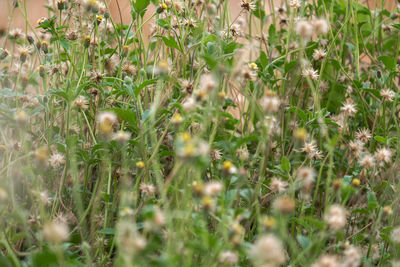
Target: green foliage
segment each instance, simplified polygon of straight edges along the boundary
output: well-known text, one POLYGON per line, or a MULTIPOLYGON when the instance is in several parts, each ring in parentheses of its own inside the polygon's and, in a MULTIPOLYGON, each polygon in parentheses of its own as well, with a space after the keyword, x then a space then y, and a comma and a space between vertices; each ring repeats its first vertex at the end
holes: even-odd
MULTIPOLYGON (((321 266, 325 256, 332 256, 333 266, 389 266, 400 261, 398 164, 400 147, 399 96, 399 9, 374 11, 359 2, 341 0, 285 3, 281 6, 261 1, 180 1, 134 0, 122 8, 131 10, 131 19, 126 22, 112 15, 102 1, 68 1, 68 9, 61 8, 63 1, 54 1, 47 6, 49 15, 34 25, 27 21, 26 28, 36 31, 30 34, 11 29, 0 40, 4 47, 0 51, 0 266, 315 266, 321 266)), ((22 0, 16 10, 26 17, 31 17, 22 0)), ((10 6, 10 20, 15 10, 10 6)))

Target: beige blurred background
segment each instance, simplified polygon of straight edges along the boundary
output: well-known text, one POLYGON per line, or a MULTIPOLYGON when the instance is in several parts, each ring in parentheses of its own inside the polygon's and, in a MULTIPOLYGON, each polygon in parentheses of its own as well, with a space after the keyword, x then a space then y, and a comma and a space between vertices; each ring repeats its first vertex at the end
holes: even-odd
MULTIPOLYGON (((36 23, 39 18, 47 16, 47 9, 43 6, 46 4, 46 0, 19 0, 22 8, 25 1, 28 19, 32 25, 36 25, 36 23)), ((121 10, 122 18, 124 23, 129 23, 131 18, 130 13, 130 0, 106 0, 110 8, 110 12, 114 20, 120 23, 119 9, 121 10)), ((0 32, 8 32, 9 19, 12 11, 12 4, 14 0, 0 0, 0 32)), ((25 31, 26 25, 24 17, 18 8, 14 10, 13 19, 10 29, 16 28, 20 28, 25 31)), ((240 12, 240 4, 241 0, 225 0, 229 2, 231 16, 234 17, 240 12)), ((380 6, 381 0, 363 0, 362 2, 367 6, 372 9, 377 5, 380 6)), ((386 0, 385 4, 385 8, 392 11, 396 5, 396 0, 386 0)), ((155 7, 151 5, 146 15, 148 16, 154 12, 155 7)), ((274 7, 279 6, 282 0, 274 0, 274 7)), ((269 10, 270 3, 266 5, 267 13, 269 10)), ((146 24, 145 31, 149 29, 149 25, 146 24)), ((52 2, 56 2, 56 0, 49 0, 52 2)), ((272 0, 266 0, 267 3, 272 0)))
MULTIPOLYGON (((10 15, 12 14, 12 6, 13 0, 0 0, 0 32, 6 32, 11 29, 16 28, 20 28, 25 32, 26 25, 24 17, 19 8, 15 9, 14 11, 12 23, 10 29, 8 29, 10 15)), ((119 10, 121 11, 122 19, 125 24, 129 23, 131 18, 130 11, 131 11, 130 4, 130 0, 106 0, 110 9, 110 12, 114 20, 118 23, 120 22, 120 17, 119 10)), ((31 25, 35 26, 38 19, 47 16, 47 10, 44 6, 47 1, 45 0, 25 0, 28 19, 31 25)), ((241 0, 230 0, 230 3, 229 3, 232 16, 236 16, 240 11, 240 4, 241 0)), ((151 4, 147 12, 146 17, 150 16, 154 13, 155 9, 154 5, 151 4)), ((149 24, 144 27, 146 32, 149 29, 150 25, 149 24)), ((23 9, 24 0, 19 0, 23 9)), ((55 2, 57 0, 49 0, 55 2)))
MULTIPOLYGON (((20 28, 24 31, 26 31, 26 22, 20 9, 14 9, 13 19, 11 22, 11 27, 9 27, 9 20, 12 10, 12 4, 13 0, 0 0, 0 32, 7 33, 9 29, 20 28)), ((111 15, 116 23, 120 23, 121 18, 124 24, 130 23, 131 19, 130 11, 131 11, 129 0, 107 0, 111 15), (119 9, 121 12, 121 16, 119 14, 119 9)), ((31 25, 35 27, 39 18, 48 16, 46 8, 44 6, 47 0, 19 0, 20 3, 26 3, 26 7, 28 19, 31 25)), ((233 86, 228 93, 229 97, 236 103, 238 107, 229 111, 236 118, 241 118, 240 114, 242 114, 241 109, 246 106, 244 98, 239 89, 233 86)), ((224 0, 229 2, 229 6, 231 18, 234 19, 239 14, 241 10, 240 6, 241 0, 224 0)), ((239 56, 243 62, 249 59, 257 57, 258 50, 248 49, 241 49, 243 50, 239 56)), ((266 0, 266 14, 270 13, 270 7, 272 6, 279 7, 283 1, 290 1, 288 0, 266 0), (274 1, 272 3, 268 1, 274 1)), ((364 4, 371 9, 381 5, 381 0, 360 0, 364 4)), ((391 11, 396 7, 397 0, 386 0, 385 4, 385 8, 391 11)), ((148 10, 145 16, 147 18, 155 13, 155 7, 151 6, 148 10)), ((147 36, 150 28, 150 23, 147 23, 144 28, 144 35, 147 36)), ((49 0, 54 2, 57 0, 49 0)), ((23 4, 20 8, 24 8, 23 4)), ((28 32, 30 31, 28 27, 28 32)))

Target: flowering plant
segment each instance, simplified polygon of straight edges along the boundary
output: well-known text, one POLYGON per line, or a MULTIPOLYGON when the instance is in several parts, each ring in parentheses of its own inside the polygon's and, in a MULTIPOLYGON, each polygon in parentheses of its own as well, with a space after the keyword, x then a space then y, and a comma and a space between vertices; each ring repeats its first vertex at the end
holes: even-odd
POLYGON ((86 0, 68 0, 48 1, 48 15, 31 24, 25 0, 9 3, 10 28, 1 36, 0 63, 0 266, 206 266, 400 266, 399 177, 400 126, 399 121, 399 9, 385 10, 384 3, 374 10, 354 1, 286 1, 282 4, 274 1, 248 0, 142 0, 130 1, 131 17, 126 24, 111 14, 108 1, 86 0), (12 27, 13 14, 20 11, 26 19, 25 30, 12 27))

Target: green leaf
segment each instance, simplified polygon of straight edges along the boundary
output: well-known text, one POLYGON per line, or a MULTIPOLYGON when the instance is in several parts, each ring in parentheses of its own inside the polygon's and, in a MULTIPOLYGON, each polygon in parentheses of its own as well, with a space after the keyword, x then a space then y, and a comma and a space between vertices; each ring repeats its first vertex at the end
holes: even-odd
POLYGON ((367 195, 367 197, 368 209, 372 211, 373 210, 377 207, 378 207, 379 204, 378 203, 374 192, 369 192, 367 195))
POLYGON ((374 136, 374 140, 383 144, 386 144, 387 142, 387 138, 380 136, 374 136))
POLYGON ((133 124, 133 126, 136 126, 137 124, 137 120, 136 113, 135 111, 130 109, 116 108, 110 108, 112 109, 107 109, 111 111, 112 111, 122 119, 129 123, 133 124))
POLYGON ((388 139, 387 142, 388 144, 396 142, 398 139, 397 137, 392 137, 388 139))
POLYGON ((268 43, 271 45, 275 43, 276 43, 277 39, 277 35, 276 28, 274 24, 271 24, 270 28, 269 26, 268 35, 268 43))
POLYGON ((147 80, 140 84, 139 86, 135 88, 134 93, 137 98, 143 88, 149 85, 154 84, 157 82, 157 79, 149 79, 151 80, 147 80))
POLYGON ((204 55, 203 57, 209 68, 212 69, 216 66, 217 62, 214 57, 208 55, 204 55))
POLYGON ((150 109, 147 109, 143 112, 141 122, 144 123, 150 116, 150 109))
POLYGON ((259 136, 256 134, 250 134, 250 135, 239 138, 237 142, 236 146, 238 149, 241 145, 246 144, 250 142, 254 142, 258 140, 259 140, 259 136))
POLYGON ((329 147, 333 149, 338 141, 339 137, 338 139, 338 135, 336 135, 331 139, 330 139, 329 143, 329 147))
POLYGON ((309 238, 305 236, 301 235, 297 235, 297 240, 302 247, 304 249, 308 248, 311 244, 311 242, 309 238))
POLYGON ((303 122, 307 122, 308 117, 307 115, 302 109, 298 108, 297 109, 297 115, 301 118, 303 122))
POLYGON ((240 191, 239 193, 242 198, 243 198, 248 202, 250 202, 252 199, 253 193, 254 195, 254 190, 249 188, 246 188, 241 190, 240 191))
POLYGON ((155 37, 161 38, 165 44, 167 46, 171 48, 174 48, 180 51, 181 51, 181 50, 178 44, 175 40, 173 36, 171 36, 168 38, 164 36, 159 35, 155 35, 155 37))
POLYGON ((370 214, 369 210, 368 210, 364 208, 357 208, 359 209, 355 209, 350 213, 355 214, 359 213, 364 214, 368 214, 366 215, 370 214))
POLYGON ((71 93, 58 89, 51 89, 53 90, 48 90, 47 93, 52 94, 58 96, 62 98, 68 102, 72 101, 73 95, 71 93))
POLYGON ((13 266, 6 256, 0 255, 0 266, 8 267, 12 267, 13 266))
POLYGON ((171 26, 170 26, 169 22, 163 19, 158 19, 156 20, 158 25, 163 28, 168 30, 168 28, 169 30, 171 26))
POLYGON ((40 251, 32 255, 32 258, 33 266, 39 266, 43 267, 52 266, 57 266, 58 261, 55 253, 46 249, 41 251, 40 251))
POLYGON ((258 60, 263 69, 267 66, 269 62, 268 58, 263 50, 262 52, 261 50, 260 55, 258 60))
MULTIPOLYGON (((235 50, 241 47, 242 47, 242 45, 237 43, 238 42, 223 42, 222 45, 223 54, 226 55, 230 55, 232 56, 235 50)), ((212 43, 215 44, 215 42, 212 43)))
POLYGON ((115 235, 116 230, 114 229, 116 228, 106 228, 99 230, 98 233, 106 235, 115 235))
POLYGON ((368 92, 374 95, 379 98, 381 98, 380 93, 377 89, 366 88, 364 89, 363 90, 368 92))
POLYGON ((96 86, 96 84, 89 82, 85 82, 78 86, 78 88, 76 88, 76 90, 73 95, 73 99, 77 98, 83 90, 85 90, 91 86, 96 86))
POLYGON ((336 69, 340 69, 341 64, 336 59, 332 58, 329 59, 331 65, 336 69))
POLYGON ((345 175, 342 180, 343 182, 343 186, 347 186, 350 185, 353 179, 353 176, 347 175, 345 175))
POLYGON ((210 35, 205 36, 202 41, 203 45, 207 45, 207 43, 211 42, 215 42, 217 39, 216 35, 212 34, 208 34, 210 35))
POLYGON ((292 60, 294 61, 287 62, 285 65, 284 69, 286 73, 287 73, 293 69, 297 64, 297 60, 292 60))
POLYGON ((64 39, 60 39, 59 41, 62 47, 66 50, 68 50, 69 49, 69 45, 68 40, 64 39))
POLYGON ((281 164, 282 170, 287 171, 285 172, 289 172, 291 168, 290 162, 289 161, 286 156, 283 156, 281 160, 281 164))
POLYGON ((261 5, 259 1, 256 1, 256 7, 252 12, 252 14, 261 20, 263 20, 266 14, 265 15, 265 11, 264 9, 261 5))
POLYGON ((133 6, 136 12, 138 13, 143 17, 145 13, 145 11, 149 5, 150 4, 150 0, 136 0, 134 4, 133 2, 133 6))
POLYGON ((384 65, 388 70, 393 71, 395 69, 396 65, 396 59, 392 57, 388 56, 379 56, 378 58, 384 65))

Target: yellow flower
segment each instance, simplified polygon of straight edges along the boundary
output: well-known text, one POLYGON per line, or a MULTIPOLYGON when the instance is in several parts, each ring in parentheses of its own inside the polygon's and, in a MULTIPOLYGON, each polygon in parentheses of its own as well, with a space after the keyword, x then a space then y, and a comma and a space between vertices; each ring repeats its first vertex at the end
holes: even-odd
POLYGON ((213 210, 215 206, 215 202, 214 201, 211 197, 207 196, 206 196, 202 198, 202 203, 203 207, 207 210, 213 210))
POLYGON ((201 181, 197 182, 199 181, 194 181, 192 184, 192 189, 196 195, 203 195, 204 193, 204 183, 201 181))
POLYGON ((174 124, 179 124, 183 121, 182 117, 179 113, 175 113, 172 117, 171 122, 174 124))
POLYGON ((258 70, 258 68, 257 64, 253 62, 254 63, 250 63, 249 66, 251 70, 258 70))
POLYGON ((302 141, 305 141, 307 137, 307 133, 306 129, 303 128, 299 128, 295 130, 294 135, 295 138, 302 141))
POLYGON ((352 180, 352 185, 356 187, 358 187, 360 184, 361 183, 359 179, 356 178, 352 180))
POLYGON ((0 187, 0 204, 6 200, 7 200, 8 195, 7 194, 7 193, 4 189, 0 187))
POLYGON ((112 133, 114 124, 117 122, 117 117, 114 113, 110 112, 102 112, 98 114, 97 119, 99 128, 99 132, 102 134, 106 134, 107 135, 112 133))
POLYGON ((103 19, 104 18, 100 15, 97 15, 96 17, 97 23, 101 23, 103 19))
POLYGON ((49 158, 49 152, 47 147, 45 146, 43 146, 39 148, 35 151, 35 156, 36 160, 43 163, 46 162, 49 158))
POLYGON ((191 139, 191 137, 189 133, 187 132, 186 132, 182 134, 181 137, 184 142, 189 142, 191 139))
POLYGON ((125 45, 126 46, 123 46, 122 50, 122 54, 125 55, 127 55, 129 51, 129 46, 125 45))
POLYGON ((184 152, 184 156, 186 157, 190 157, 194 156, 196 150, 195 146, 191 143, 189 143, 185 145, 183 150, 184 152))
POLYGON ((139 161, 136 163, 136 167, 140 169, 144 168, 145 165, 143 161, 139 161))
POLYGON ((15 115, 15 120, 19 123, 23 124, 27 122, 28 120, 28 116, 26 112, 23 110, 21 109, 17 111, 15 115))
POLYGON ((40 17, 37 21, 37 24, 40 25, 44 23, 47 19, 48 18, 43 17, 41 19, 40 17))
POLYGON ((237 171, 236 167, 235 167, 231 161, 224 161, 222 165, 222 169, 225 173, 232 174, 236 173, 237 171))
POLYGON ((386 206, 383 208, 383 212, 387 215, 391 215, 393 212, 392 208, 390 207, 392 206, 386 206))
POLYGON ((265 216, 263 219, 262 223, 264 227, 269 228, 267 229, 271 229, 275 228, 276 224, 276 222, 275 218, 269 216, 265 216))
POLYGON ((224 161, 223 164, 223 168, 224 170, 228 170, 233 167, 233 163, 229 161, 224 161))

